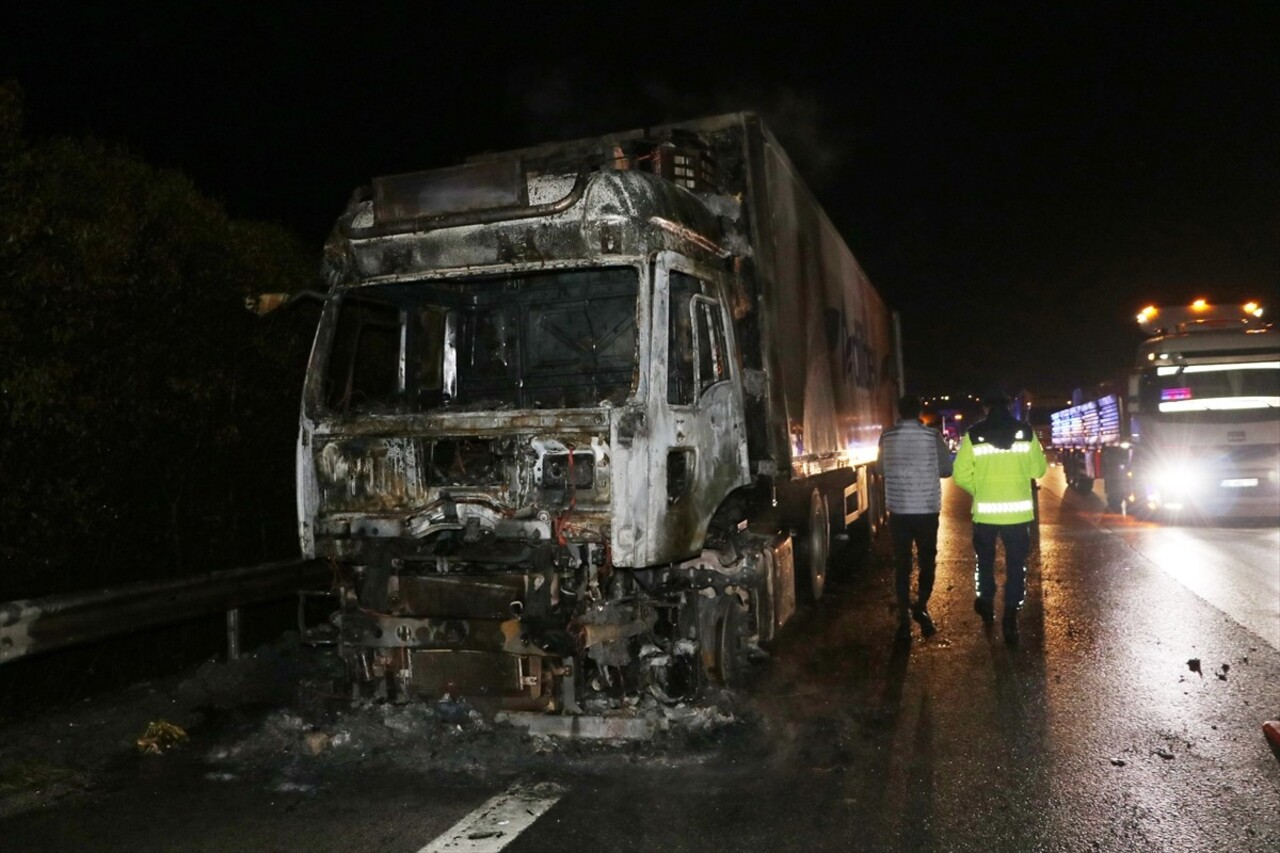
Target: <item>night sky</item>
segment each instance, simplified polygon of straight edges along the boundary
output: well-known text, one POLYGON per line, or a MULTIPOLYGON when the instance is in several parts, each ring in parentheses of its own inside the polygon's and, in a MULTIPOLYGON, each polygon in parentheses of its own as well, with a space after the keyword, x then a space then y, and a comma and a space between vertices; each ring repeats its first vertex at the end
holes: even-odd
POLYGON ((1259 300, 1280 311, 1280 2, 1056 4, 815 4, 841 13, 809 11, 806 3, 416 3, 370 12, 365 4, 280 1, 253 3, 10 3, 0 26, 0 75, 24 86, 28 135, 89 135, 122 144, 151 164, 180 168, 235 216, 284 222, 317 250, 353 188, 375 175, 457 164, 468 154, 743 109, 760 111, 783 143, 882 294, 902 314, 909 388, 921 393, 962 393, 998 380, 1049 399, 1123 373, 1139 338, 1132 316, 1147 302, 1259 300))

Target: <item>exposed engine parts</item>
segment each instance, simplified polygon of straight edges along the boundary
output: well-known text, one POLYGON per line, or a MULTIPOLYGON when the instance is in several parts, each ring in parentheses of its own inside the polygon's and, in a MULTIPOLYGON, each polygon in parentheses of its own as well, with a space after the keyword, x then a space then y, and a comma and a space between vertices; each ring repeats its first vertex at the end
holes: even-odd
POLYGON ((399 568, 359 566, 343 579, 336 623, 340 651, 359 695, 390 699, 449 693, 488 696, 504 708, 548 711, 616 707, 628 696, 645 693, 667 703, 692 700, 704 684, 737 685, 751 651, 771 635, 770 611, 751 612, 747 590, 758 583, 760 573, 777 561, 777 543, 766 537, 738 534, 732 545, 662 569, 618 570, 609 566, 605 547, 596 543, 544 544, 539 552, 542 571, 469 573, 435 571, 435 564, 398 560, 399 568))

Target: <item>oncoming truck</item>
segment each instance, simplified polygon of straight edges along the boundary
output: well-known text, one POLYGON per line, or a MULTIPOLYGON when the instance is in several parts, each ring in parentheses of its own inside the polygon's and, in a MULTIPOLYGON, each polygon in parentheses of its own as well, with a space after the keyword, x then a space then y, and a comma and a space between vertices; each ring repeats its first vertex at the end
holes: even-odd
POLYGON ((1147 337, 1140 346, 1124 392, 1109 393, 1052 414, 1052 444, 1059 452, 1068 484, 1087 492, 1102 478, 1109 508, 1142 516, 1158 515, 1167 519, 1215 517, 1280 517, 1280 330, 1265 320, 1263 307, 1253 302, 1238 306, 1216 306, 1199 299, 1189 306, 1147 307, 1136 318, 1147 337))
POLYGON ((325 300, 304 387, 297 452, 299 529, 303 553, 333 562, 340 602, 332 624, 354 690, 365 696, 487 696, 506 709, 569 713, 608 708, 642 692, 670 702, 692 697, 707 683, 735 684, 754 645, 768 642, 796 611, 797 595, 822 596, 833 537, 847 529, 864 538, 881 514, 874 464, 879 433, 892 420, 900 373, 894 318, 774 137, 755 114, 740 113, 474 157, 457 166, 375 179, 354 194, 324 247, 325 300))

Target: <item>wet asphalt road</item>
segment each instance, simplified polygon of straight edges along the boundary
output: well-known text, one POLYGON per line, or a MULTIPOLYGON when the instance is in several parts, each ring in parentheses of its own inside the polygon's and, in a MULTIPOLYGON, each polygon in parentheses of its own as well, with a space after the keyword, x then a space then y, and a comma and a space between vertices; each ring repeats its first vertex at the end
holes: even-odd
MULTIPOLYGON (((1274 528, 1236 530, 1136 526, 1104 517, 1091 497, 1063 493, 1056 470, 1041 491, 1038 545, 1031 559, 1022 643, 1011 650, 974 615, 967 498, 949 487, 941 530, 938 580, 931 608, 941 632, 904 648, 893 644, 891 583, 887 563, 844 579, 785 631, 751 693, 761 736, 729 739, 689 759, 628 754, 589 766, 537 765, 523 780, 559 782, 564 796, 505 850, 541 850, 1280 851, 1280 758, 1260 733, 1263 720, 1280 718, 1280 600, 1265 601, 1271 576, 1266 543, 1274 528), (1261 586, 1239 594, 1229 581, 1236 562, 1247 564, 1261 586), (1186 566, 1214 565, 1198 576, 1186 566)), ((210 781, 195 756, 158 765, 136 765, 111 785, 0 820, 0 847, 5 849, 418 850, 514 779, 411 774, 370 765, 298 792, 210 781)))

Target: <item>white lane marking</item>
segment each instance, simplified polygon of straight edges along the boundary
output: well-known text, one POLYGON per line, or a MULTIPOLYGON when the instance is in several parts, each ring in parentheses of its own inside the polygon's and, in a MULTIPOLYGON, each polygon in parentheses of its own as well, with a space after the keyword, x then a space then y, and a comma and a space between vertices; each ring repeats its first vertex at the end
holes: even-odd
POLYGON ((492 798, 464 817, 446 832, 421 849, 418 853, 498 853, 556 803, 568 789, 553 783, 517 783, 506 791, 492 798))

